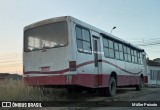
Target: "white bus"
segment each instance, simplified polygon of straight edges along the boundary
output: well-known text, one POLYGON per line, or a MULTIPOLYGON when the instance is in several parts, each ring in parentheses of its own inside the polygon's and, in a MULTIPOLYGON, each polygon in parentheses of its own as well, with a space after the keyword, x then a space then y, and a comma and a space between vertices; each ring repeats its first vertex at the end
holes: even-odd
POLYGON ((59 17, 45 20, 29 25, 24 28, 24 51, 23 55, 24 69, 24 80, 27 84, 32 85, 52 86, 75 87, 81 87, 92 88, 101 90, 105 94, 113 97, 116 93, 116 87, 121 86, 127 86, 132 85, 139 89, 143 88, 143 83, 146 76, 146 64, 144 50, 129 43, 117 37, 103 31, 79 20, 70 16, 62 16, 64 17, 59 17))

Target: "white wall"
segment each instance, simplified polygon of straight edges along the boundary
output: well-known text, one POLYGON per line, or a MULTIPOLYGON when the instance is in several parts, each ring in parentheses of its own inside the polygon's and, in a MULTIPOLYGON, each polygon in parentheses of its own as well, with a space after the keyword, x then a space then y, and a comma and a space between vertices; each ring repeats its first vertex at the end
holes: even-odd
POLYGON ((160 67, 154 66, 148 66, 147 74, 148 76, 148 84, 153 84, 160 85, 160 67))

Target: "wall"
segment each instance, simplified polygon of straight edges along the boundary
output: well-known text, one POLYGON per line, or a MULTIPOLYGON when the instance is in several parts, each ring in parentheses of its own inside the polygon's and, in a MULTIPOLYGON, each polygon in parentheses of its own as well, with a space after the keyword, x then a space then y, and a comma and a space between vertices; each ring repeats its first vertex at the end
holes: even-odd
POLYGON ((160 85, 160 67, 158 66, 148 66, 147 74, 148 76, 148 84, 153 84, 160 85))

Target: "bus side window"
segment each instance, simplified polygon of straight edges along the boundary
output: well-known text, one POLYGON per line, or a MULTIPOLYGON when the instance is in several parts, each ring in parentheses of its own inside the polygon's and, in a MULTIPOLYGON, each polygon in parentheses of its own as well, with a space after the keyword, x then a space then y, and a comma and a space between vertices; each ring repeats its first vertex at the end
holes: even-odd
POLYGON ((140 52, 138 52, 138 63, 141 64, 140 56, 140 52))
POLYGON ((123 45, 119 43, 119 48, 120 60, 124 60, 123 47, 123 45))
POLYGON ((138 61, 137 52, 138 51, 134 50, 135 62, 136 64, 138 61))
POLYGON ((114 50, 113 41, 112 40, 108 40, 109 42, 109 56, 110 58, 114 58, 114 50))
POLYGON ((140 52, 140 64, 143 64, 143 61, 142 52, 140 52))
POLYGON ((115 53, 115 57, 116 59, 120 59, 120 58, 119 45, 120 44, 115 42, 114 45, 115 53))
POLYGON ((109 44, 107 39, 103 38, 103 45, 104 55, 105 57, 109 57, 109 44))
POLYGON ((126 46, 123 46, 124 52, 124 57, 125 61, 128 61, 127 48, 126 46))
POLYGON ((127 52, 128 58, 128 62, 131 62, 131 51, 130 47, 127 47, 127 52))
POLYGON ((78 51, 80 51, 86 53, 91 53, 91 39, 89 30, 76 26, 76 35, 77 45, 78 51))
POLYGON ((134 51, 135 50, 131 49, 131 53, 132 63, 136 62, 135 61, 134 51))
POLYGON ((76 33, 77 43, 77 47, 79 51, 82 51, 83 49, 83 42, 82 29, 78 27, 76 27, 76 33))

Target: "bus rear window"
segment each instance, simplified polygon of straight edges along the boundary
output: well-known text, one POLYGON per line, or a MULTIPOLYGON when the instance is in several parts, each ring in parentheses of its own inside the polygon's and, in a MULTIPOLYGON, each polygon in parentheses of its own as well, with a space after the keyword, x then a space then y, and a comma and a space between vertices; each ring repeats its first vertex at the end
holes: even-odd
POLYGON ((24 32, 24 41, 25 39, 24 43, 25 45, 24 44, 25 51, 31 51, 45 49, 60 47, 67 45, 68 41, 67 23, 64 21, 62 22, 58 22, 44 25, 29 29, 24 32))

